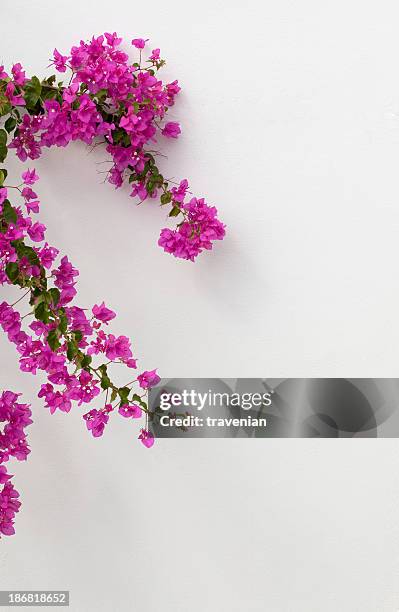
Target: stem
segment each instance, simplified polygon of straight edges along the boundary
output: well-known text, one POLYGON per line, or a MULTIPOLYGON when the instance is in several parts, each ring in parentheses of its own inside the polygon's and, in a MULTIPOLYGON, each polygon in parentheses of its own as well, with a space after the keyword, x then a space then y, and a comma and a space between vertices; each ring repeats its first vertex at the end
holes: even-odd
POLYGON ((30 290, 25 293, 25 294, 12 304, 9 306, 13 307, 25 298, 25 297, 31 293, 31 290, 30 290))

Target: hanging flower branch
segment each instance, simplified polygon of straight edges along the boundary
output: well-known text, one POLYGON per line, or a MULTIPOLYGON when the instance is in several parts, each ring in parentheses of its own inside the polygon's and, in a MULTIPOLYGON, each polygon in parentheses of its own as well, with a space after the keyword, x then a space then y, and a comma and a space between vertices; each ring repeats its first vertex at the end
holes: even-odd
POLYGON ((0 431, 0 535, 13 535, 15 531, 13 526, 15 514, 19 511, 20 505, 18 492, 14 487, 11 481, 12 475, 8 473, 4 464, 12 457, 20 461, 25 460, 30 451, 26 441, 25 428, 32 423, 31 418, 31 412, 28 405, 17 402, 19 395, 9 391, 4 391, 0 397, 0 423, 6 423, 0 431))
MULTIPOLYGON (((138 61, 131 63, 127 54, 120 49, 121 39, 115 34, 106 34, 72 48, 69 55, 63 55, 55 49, 52 63, 60 73, 71 72, 68 84, 57 83, 55 76, 41 80, 35 76, 27 80, 21 65, 15 63, 9 76, 0 65, 0 161, 4 162, 10 149, 14 149, 20 161, 38 159, 44 147, 64 147, 74 140, 102 144, 112 160, 107 180, 118 188, 126 181, 132 185, 131 195, 143 200, 160 198, 160 205, 169 207, 169 217, 179 220, 176 229, 163 228, 158 243, 165 251, 181 258, 193 261, 205 249, 211 249, 214 240, 221 240, 225 233, 224 225, 217 219, 215 208, 194 197, 188 199, 188 181, 171 187, 158 168, 155 154, 145 149, 158 135, 175 139, 180 133, 179 123, 165 121, 166 114, 180 89, 176 81, 165 85, 156 76, 164 62, 158 49, 153 50, 143 66, 142 55, 147 41, 135 38, 132 43, 139 55, 138 61)), ((91 313, 75 304, 77 270, 65 255, 58 259, 59 251, 45 240, 46 227, 34 218, 41 206, 34 187, 39 177, 33 168, 22 172, 22 182, 16 185, 8 184, 6 168, 0 168, 0 283, 18 286, 23 294, 12 304, 0 303, 0 325, 17 349, 21 370, 34 374, 43 370, 47 377, 38 394, 52 414, 57 410, 69 412, 74 402, 80 405, 96 401, 97 406, 83 415, 87 428, 94 437, 101 436, 112 412, 116 411, 126 419, 145 419, 139 437, 144 446, 151 447, 154 441, 149 425, 158 415, 148 409, 147 391, 161 380, 155 370, 135 374, 125 385, 116 384, 111 377, 111 367, 118 363, 135 372, 137 365, 128 337, 107 333, 108 324, 117 315, 103 303, 92 306, 91 313), (102 392, 104 398, 101 406, 98 397, 102 392)), ((4 485, 0 493, 0 534, 13 534, 12 520, 20 504, 3 464, 13 452, 9 450, 9 428, 15 426, 24 449, 17 458, 25 458, 28 451, 24 443, 23 427, 30 423, 28 407, 16 403, 17 395, 7 391, 0 398, 0 421, 9 421, 0 438, 0 484, 4 485)))
POLYGON ((131 63, 127 54, 120 49, 121 39, 115 34, 106 34, 71 48, 70 55, 63 55, 55 49, 52 63, 60 73, 71 72, 67 87, 62 82, 56 83, 56 76, 41 80, 37 76, 27 79, 20 63, 13 65, 10 77, 0 66, 0 115, 6 117, 5 128, 0 134, 0 161, 5 159, 7 148, 15 149, 21 161, 38 159, 43 147, 64 147, 74 140, 81 140, 87 144, 102 143, 112 160, 107 180, 118 188, 127 180, 132 186, 131 196, 144 200, 159 198, 161 206, 169 206, 169 216, 179 221, 176 229, 163 228, 158 243, 165 251, 183 259, 193 260, 205 249, 211 249, 214 241, 223 239, 225 233, 224 226, 217 218, 216 208, 208 206, 203 199, 187 198, 188 183, 185 179, 177 186, 171 187, 158 168, 154 154, 145 149, 159 135, 169 138, 177 138, 180 133, 179 123, 165 121, 168 109, 173 105, 180 88, 176 80, 165 85, 156 75, 165 63, 160 57, 160 49, 153 50, 143 66, 142 57, 147 40, 135 39, 131 42, 139 54, 139 60, 131 63))

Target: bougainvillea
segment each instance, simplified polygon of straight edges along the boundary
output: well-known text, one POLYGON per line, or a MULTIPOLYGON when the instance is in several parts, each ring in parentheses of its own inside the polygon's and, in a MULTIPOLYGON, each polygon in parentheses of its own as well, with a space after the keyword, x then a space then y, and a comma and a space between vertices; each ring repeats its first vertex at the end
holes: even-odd
MULTIPOLYGON (((177 122, 166 120, 167 113, 180 89, 177 81, 165 84, 156 76, 164 63, 159 49, 152 50, 143 62, 147 40, 132 39, 136 60, 132 62, 121 48, 121 39, 115 34, 107 33, 73 47, 67 56, 55 49, 51 62, 59 73, 71 73, 66 85, 52 76, 41 80, 37 77, 27 78, 21 64, 14 64, 9 74, 0 65, 0 119, 4 125, 0 130, 0 163, 4 162, 11 148, 22 162, 38 159, 44 147, 64 147, 74 140, 103 146, 110 159, 107 179, 118 189, 125 181, 131 185, 131 195, 141 201, 159 199, 161 206, 169 209, 168 216, 179 221, 176 227, 162 229, 158 243, 167 253, 192 261, 204 250, 211 250, 214 241, 224 239, 225 227, 217 218, 217 211, 201 198, 190 197, 187 179, 175 184, 163 176, 157 165, 158 152, 152 148, 159 138, 177 138, 182 130, 177 122)), ((78 271, 68 259, 46 240, 46 227, 34 217, 39 213, 40 204, 35 185, 39 177, 33 168, 24 169, 20 183, 13 185, 7 182, 7 168, 0 168, 0 283, 18 286, 23 293, 13 304, 0 302, 0 325, 19 354, 20 370, 34 374, 41 370, 48 378, 37 393, 51 413, 58 411, 69 412, 73 405, 96 404, 83 415, 88 430, 95 438, 102 435, 113 411, 126 419, 146 419, 138 437, 145 447, 151 447, 155 441, 149 425, 157 416, 148 409, 147 391, 161 380, 155 370, 130 375, 127 384, 116 384, 111 378, 111 365, 120 363, 134 373, 138 367, 128 336, 116 336, 108 331, 108 325, 117 315, 102 302, 89 310, 75 304, 78 271)), ((19 506, 18 496, 1 464, 0 534, 13 534, 12 520, 19 506)), ((9 452, 5 429, 0 448, 2 463, 12 454, 18 458, 27 458, 23 427, 30 423, 28 407, 16 403, 17 395, 4 392, 0 405, 13 405, 13 414, 20 413, 20 449, 9 452)))
POLYGON ((14 529, 13 525, 15 515, 19 510, 21 504, 19 500, 19 493, 14 487, 11 481, 13 475, 8 473, 5 464, 11 457, 21 461, 26 459, 30 451, 26 441, 25 428, 32 423, 31 418, 31 412, 28 405, 17 402, 19 395, 9 391, 4 391, 0 397, 0 422, 3 426, 2 431, 0 428, 0 535, 14 535, 14 529))

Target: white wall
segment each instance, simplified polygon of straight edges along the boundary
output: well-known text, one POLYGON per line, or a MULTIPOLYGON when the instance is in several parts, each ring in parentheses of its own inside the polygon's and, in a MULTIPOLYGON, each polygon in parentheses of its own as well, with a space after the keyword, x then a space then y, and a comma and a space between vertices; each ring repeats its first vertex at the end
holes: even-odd
MULTIPOLYGON (((169 61, 164 77, 180 79, 183 90, 172 114, 184 127, 181 140, 164 145, 169 155, 163 166, 166 175, 190 179, 193 191, 217 205, 229 231, 226 240, 194 265, 168 257, 155 245, 165 214, 152 203, 136 208, 126 194, 101 183, 101 153, 88 155, 82 144, 47 152, 36 165, 41 177, 42 215, 53 243, 66 251, 80 270, 80 303, 90 305, 101 299, 120 313, 113 329, 131 336, 144 367, 158 367, 165 377, 398 376, 398 367, 399 93, 398 2, 289 0, 246 2, 208 0, 187 4, 174 0, 146 3, 66 0, 25 2, 14 0, 1 6, 1 61, 22 61, 28 72, 42 74, 55 45, 62 51, 91 34, 113 29, 127 38, 148 36, 169 61)), ((90 438, 78 413, 49 415, 36 397, 39 380, 17 371, 14 349, 0 336, 1 386, 22 391, 33 406, 36 421, 29 432, 32 451, 28 463, 14 467, 24 506, 16 521, 17 535, 0 543, 0 589, 70 589, 72 611, 209 612, 303 612, 391 612, 399 607, 398 456, 397 441, 269 440, 162 440, 149 452, 136 442, 136 429, 116 418, 100 441, 90 438)))

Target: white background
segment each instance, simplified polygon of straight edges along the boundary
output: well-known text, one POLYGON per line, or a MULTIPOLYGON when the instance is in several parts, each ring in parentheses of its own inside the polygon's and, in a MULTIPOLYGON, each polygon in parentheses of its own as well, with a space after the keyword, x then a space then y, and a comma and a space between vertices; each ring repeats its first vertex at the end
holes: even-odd
MULTIPOLYGON (((398 376, 399 143, 399 7, 397 1, 287 1, 247 2, 203 0, 199 3, 65 0, 23 2, 16 0, 1 5, 1 58, 7 66, 21 60, 29 74, 42 74, 55 45, 64 52, 81 39, 113 29, 128 39, 147 36, 168 60, 164 78, 180 80, 183 90, 170 116, 182 122, 182 139, 161 144, 168 156, 161 165, 167 177, 188 178, 194 193, 217 205, 229 231, 226 240, 193 264, 173 259, 156 246, 159 229, 165 225, 165 212, 150 203, 137 208, 127 193, 102 184, 102 153, 89 154, 82 144, 47 152, 35 166, 41 175, 42 219, 47 225, 49 240, 67 253, 80 270, 80 304, 88 306, 103 299, 120 314, 112 329, 131 336, 142 367, 158 367, 164 377, 398 376)), ((0 542, 0 589, 70 589, 72 611, 255 612, 391 612, 399 608, 398 449, 396 440, 257 440, 162 440, 149 452, 137 442, 135 425, 115 418, 102 439, 93 440, 85 430, 80 411, 50 416, 36 397, 40 380, 17 371, 15 350, 1 336, 1 387, 23 391, 25 400, 32 402, 36 422, 30 429, 31 456, 14 470, 24 506, 16 521, 17 535, 0 542)))

